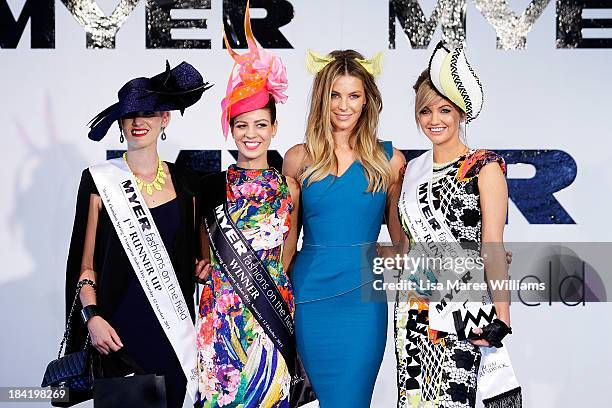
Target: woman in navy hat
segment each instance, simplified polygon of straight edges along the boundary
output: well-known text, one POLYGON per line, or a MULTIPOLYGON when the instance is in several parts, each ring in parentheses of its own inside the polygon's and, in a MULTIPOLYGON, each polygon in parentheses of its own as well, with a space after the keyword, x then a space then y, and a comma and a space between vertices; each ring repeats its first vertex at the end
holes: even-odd
POLYGON ((196 232, 194 226, 194 195, 191 188, 193 177, 181 169, 160 159, 157 150, 158 138, 165 139, 171 111, 177 110, 181 112, 198 101, 209 86, 195 68, 184 62, 173 69, 167 64, 166 71, 151 78, 136 78, 125 84, 118 93, 118 101, 92 119, 89 139, 100 141, 115 121, 119 124, 120 140, 127 143, 127 151, 123 156, 91 167, 83 171, 78 193, 75 218, 67 266, 66 293, 67 309, 72 305, 76 287, 80 288, 76 312, 69 318, 73 333, 67 346, 68 352, 81 350, 88 334, 94 347, 102 356, 103 376, 126 375, 124 362, 117 357, 126 355, 146 372, 165 376, 168 407, 182 407, 186 389, 190 388, 189 374, 195 361, 195 332, 193 328, 195 287, 192 275, 196 256, 196 232))

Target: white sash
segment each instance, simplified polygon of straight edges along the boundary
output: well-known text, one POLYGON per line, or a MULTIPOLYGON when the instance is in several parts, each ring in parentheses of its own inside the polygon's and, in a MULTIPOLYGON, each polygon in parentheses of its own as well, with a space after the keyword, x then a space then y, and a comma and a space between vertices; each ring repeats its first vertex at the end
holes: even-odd
MULTIPOLYGON (((416 243, 421 244, 425 252, 437 251, 446 255, 461 256, 468 256, 453 235, 447 225, 443 215, 439 210, 435 210, 432 201, 433 152, 430 150, 410 161, 407 166, 398 206, 405 223, 416 243)), ((478 377, 478 388, 483 399, 491 398, 519 387, 510 360, 506 347, 499 348, 491 347, 480 347, 482 357, 478 377)), ((488 316, 492 307, 485 298, 482 302, 467 301, 469 297, 467 293, 459 291, 459 293, 452 293, 452 302, 429 302, 429 326, 433 329, 456 334, 453 312, 458 310, 464 313, 468 312, 476 316, 481 309, 488 316)), ((476 277, 479 282, 484 282, 484 275, 476 277)), ((481 273, 473 270, 469 273, 476 274, 481 273)), ((435 277, 444 279, 442 274, 435 277)))
MULTIPOLYGON (((466 259, 471 256, 457 241, 447 225, 441 212, 435 209, 432 200, 432 177, 433 153, 429 151, 409 162, 403 183, 399 204, 399 208, 407 225, 421 252, 427 254, 466 259)), ((445 289, 439 291, 443 296, 441 301, 431 301, 429 309, 429 324, 432 329, 457 334, 452 313, 458 310, 464 314, 468 311, 476 317, 480 308, 489 316, 492 307, 487 296, 480 303, 471 300, 468 291, 446 290, 446 281, 453 281, 462 276, 450 271, 444 271, 438 270, 433 272, 445 289)), ((462 274, 469 277, 478 282, 484 282, 484 271, 480 269, 473 269, 462 274)))
POLYGON ((123 159, 119 158, 107 161, 89 168, 98 190, 118 237, 159 322, 174 350, 187 379, 187 392, 195 403, 198 384, 196 344, 196 334, 185 299, 180 288, 171 260, 151 214, 138 188, 132 173, 123 159))

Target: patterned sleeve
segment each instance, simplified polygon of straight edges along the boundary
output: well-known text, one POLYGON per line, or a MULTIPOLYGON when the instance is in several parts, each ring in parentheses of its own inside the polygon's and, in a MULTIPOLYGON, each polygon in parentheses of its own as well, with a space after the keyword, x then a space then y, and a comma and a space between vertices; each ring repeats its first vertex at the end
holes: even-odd
POLYGON ((480 165, 480 169, 481 168, 488 164, 493 162, 497 162, 505 176, 507 171, 505 161, 502 156, 495 152, 487 150, 483 150, 484 154, 484 157, 480 160, 482 160, 482 164, 480 165))
POLYGON ((458 171, 457 176, 459 180, 468 180, 477 176, 482 168, 486 165, 493 162, 497 162, 500 166, 503 173, 506 174, 506 165, 504 159, 498 154, 492 151, 486 150, 476 150, 464 160, 458 171))

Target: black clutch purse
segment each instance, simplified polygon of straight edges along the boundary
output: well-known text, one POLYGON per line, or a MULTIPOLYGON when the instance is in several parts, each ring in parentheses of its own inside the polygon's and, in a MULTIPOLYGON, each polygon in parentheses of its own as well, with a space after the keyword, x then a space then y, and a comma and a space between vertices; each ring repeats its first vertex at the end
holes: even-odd
POLYGON ((72 304, 64 334, 58 354, 58 358, 50 362, 47 366, 41 385, 43 388, 48 386, 68 389, 68 401, 61 400, 51 402, 52 406, 63 407, 68 407, 89 399, 93 398, 94 371, 93 362, 96 353, 92 349, 89 344, 90 340, 88 335, 83 350, 61 356, 70 335, 72 318, 80 291, 80 289, 89 282, 80 282, 77 286, 75 297, 72 304))

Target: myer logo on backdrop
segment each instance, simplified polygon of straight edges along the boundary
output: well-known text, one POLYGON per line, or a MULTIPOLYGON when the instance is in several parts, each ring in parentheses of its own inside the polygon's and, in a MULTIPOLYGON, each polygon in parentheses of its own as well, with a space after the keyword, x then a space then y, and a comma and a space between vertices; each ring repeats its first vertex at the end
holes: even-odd
MULTIPOLYGON (((363 7, 385 7, 389 10, 388 27, 380 26, 379 30, 388 30, 388 47, 393 50, 396 45, 396 25, 398 21, 412 48, 427 48, 437 27, 441 26, 443 39, 452 42, 465 39, 467 3, 472 3, 494 28, 497 36, 497 47, 501 49, 520 49, 525 47, 527 35, 551 0, 532 0, 524 11, 518 16, 506 0, 438 0, 429 18, 425 14, 418 0, 389 0, 385 1, 363 3, 363 7)), ((211 39, 178 39, 173 37, 172 31, 178 29, 207 29, 207 19, 201 16, 200 10, 211 10, 212 1, 222 3, 224 24, 231 46, 238 48, 244 45, 243 23, 246 0, 146 0, 146 48, 182 48, 211 49, 211 39)), ((596 38, 596 33, 588 30, 612 28, 612 19, 606 18, 598 10, 612 8, 612 0, 556 0, 556 48, 612 48, 612 38, 596 38)), ((55 48, 55 5, 59 0, 25 0, 22 10, 11 11, 6 0, 0 0, 0 48, 16 48, 29 21, 31 28, 31 48, 55 48)), ((85 30, 86 48, 114 48, 116 34, 141 0, 121 0, 112 13, 107 17, 95 0, 60 0, 85 30)), ((251 9, 264 8, 266 13, 265 18, 252 18, 252 26, 258 40, 264 48, 294 48, 279 29, 292 21, 294 17, 294 8, 291 2, 284 0, 251 0, 251 9)), ((220 37, 213 40, 221 42, 220 37)))

